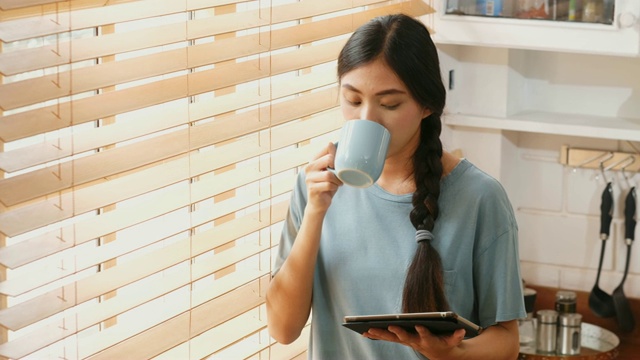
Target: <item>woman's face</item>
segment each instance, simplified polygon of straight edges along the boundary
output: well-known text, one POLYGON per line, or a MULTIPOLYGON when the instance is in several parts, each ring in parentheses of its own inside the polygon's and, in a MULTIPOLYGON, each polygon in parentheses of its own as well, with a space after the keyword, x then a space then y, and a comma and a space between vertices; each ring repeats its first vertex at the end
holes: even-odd
POLYGON ((343 75, 340 82, 340 103, 345 120, 366 119, 374 121, 383 125, 390 131, 391 135, 388 157, 404 152, 412 154, 419 142, 420 136, 419 132, 421 120, 430 114, 429 110, 420 105, 413 97, 405 85, 391 68, 381 58, 359 67, 343 75))

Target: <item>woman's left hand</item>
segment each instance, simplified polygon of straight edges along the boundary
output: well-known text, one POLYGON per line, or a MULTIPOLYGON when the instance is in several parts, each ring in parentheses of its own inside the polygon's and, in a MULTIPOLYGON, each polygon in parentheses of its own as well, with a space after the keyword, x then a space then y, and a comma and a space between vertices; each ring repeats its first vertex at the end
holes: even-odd
POLYGON ((442 335, 438 336, 433 334, 424 326, 416 326, 417 333, 411 333, 398 326, 389 326, 388 330, 373 328, 363 334, 367 338, 375 340, 381 340, 394 342, 409 346, 423 355, 432 360, 455 358, 460 345, 461 345, 465 335, 465 329, 457 329, 453 334, 444 336, 442 335))

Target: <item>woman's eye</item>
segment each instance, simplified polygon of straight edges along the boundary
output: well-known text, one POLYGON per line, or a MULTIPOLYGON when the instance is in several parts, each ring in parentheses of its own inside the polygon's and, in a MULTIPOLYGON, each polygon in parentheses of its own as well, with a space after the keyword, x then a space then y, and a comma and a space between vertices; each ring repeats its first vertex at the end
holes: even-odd
POLYGON ((400 104, 388 105, 382 104, 383 107, 389 110, 393 110, 399 107, 400 104))
POLYGON ((351 105, 353 106, 357 106, 361 104, 361 102, 356 100, 347 100, 349 99, 345 100, 351 105))

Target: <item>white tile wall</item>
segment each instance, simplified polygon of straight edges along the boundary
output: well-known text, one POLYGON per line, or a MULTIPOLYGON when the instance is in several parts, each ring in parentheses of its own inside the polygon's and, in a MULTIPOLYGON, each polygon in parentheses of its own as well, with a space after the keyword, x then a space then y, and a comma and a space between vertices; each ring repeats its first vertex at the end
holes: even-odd
MULTIPOLYGON (((586 291, 590 291, 594 285, 601 247, 600 233, 600 202, 605 183, 600 172, 592 169, 573 169, 559 164, 560 145, 566 144, 575 147, 625 151, 624 145, 616 141, 567 137, 551 135, 505 132, 464 128, 447 129, 448 148, 460 148, 466 158, 502 182, 510 197, 516 211, 520 232, 520 254, 523 278, 528 282, 539 285, 586 291)), ((629 189, 626 182, 619 172, 606 173, 608 179, 613 180, 615 208, 610 237, 606 244, 603 270, 600 280, 600 287, 611 293, 621 281, 626 258, 626 246, 624 242, 624 199, 629 189)), ((640 243, 632 246, 630 271, 624 287, 627 296, 640 298, 640 243)))

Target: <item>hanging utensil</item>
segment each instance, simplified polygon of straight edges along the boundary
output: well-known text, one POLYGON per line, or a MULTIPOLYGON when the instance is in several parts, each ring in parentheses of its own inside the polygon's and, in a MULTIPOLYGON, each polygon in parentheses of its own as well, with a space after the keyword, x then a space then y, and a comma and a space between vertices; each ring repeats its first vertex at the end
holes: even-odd
POLYGON ((601 226, 600 230, 601 250, 595 286, 593 287, 589 297, 589 306, 593 313, 601 317, 611 317, 615 315, 615 309, 611 295, 603 291, 599 286, 599 282, 605 251, 606 243, 610 233, 610 228, 613 212, 613 190, 611 182, 608 182, 602 194, 601 204, 600 208, 601 212, 601 226))
POLYGON ((635 326, 635 320, 627 298, 624 293, 623 287, 628 273, 631 251, 631 246, 635 237, 636 215, 636 194, 635 187, 632 186, 625 200, 625 241, 627 250, 625 267, 623 277, 619 285, 613 291, 612 296, 618 323, 621 330, 625 332, 631 332, 635 326))

